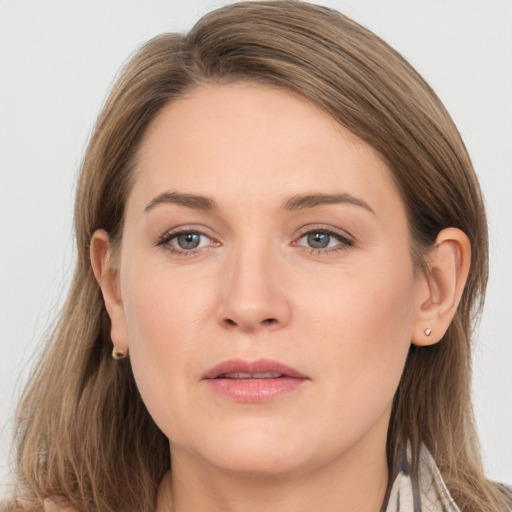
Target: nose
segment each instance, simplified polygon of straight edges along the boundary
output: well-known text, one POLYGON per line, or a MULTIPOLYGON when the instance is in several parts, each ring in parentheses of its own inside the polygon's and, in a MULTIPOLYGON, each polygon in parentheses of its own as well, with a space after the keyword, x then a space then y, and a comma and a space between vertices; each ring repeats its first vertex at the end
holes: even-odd
POLYGON ((223 292, 219 305, 218 318, 223 327, 248 332, 262 330, 274 330, 283 327, 291 320, 291 307, 283 276, 282 269, 278 263, 278 256, 272 254, 271 250, 264 251, 248 250, 238 250, 226 263, 227 270, 222 277, 222 283, 221 288, 223 292))

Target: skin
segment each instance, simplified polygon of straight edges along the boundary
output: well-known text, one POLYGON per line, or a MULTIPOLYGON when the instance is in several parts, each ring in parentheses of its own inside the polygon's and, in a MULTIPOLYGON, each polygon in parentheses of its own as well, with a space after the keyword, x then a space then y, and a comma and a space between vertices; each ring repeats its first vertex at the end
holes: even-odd
POLYGON ((421 345, 435 343, 442 337, 456 309, 469 268, 469 241, 456 229, 443 230, 427 259, 430 271, 426 276, 413 267, 406 213, 387 168, 379 154, 309 102, 289 92, 254 84, 204 85, 166 107, 149 127, 140 150, 135 183, 129 196, 120 255, 112 262, 107 232, 96 231, 91 244, 91 258, 112 323, 112 339, 117 350, 128 350, 137 385, 151 415, 170 441, 173 472, 166 475, 160 487, 157 511, 242 511, 263 510, 297 511, 379 511, 387 484, 385 445, 391 405, 411 342, 421 345), (297 369, 308 377, 298 389, 263 403, 240 403, 216 393, 202 380, 205 372, 222 361, 237 358, 250 361, 262 358, 274 359, 297 369), (343 201, 289 208, 291 199, 312 194, 340 194, 343 201), (206 196, 216 207, 206 209, 161 198, 168 193, 206 196), (202 233, 197 249, 180 249, 176 232, 202 233), (310 248, 311 234, 327 232, 328 248, 310 248))

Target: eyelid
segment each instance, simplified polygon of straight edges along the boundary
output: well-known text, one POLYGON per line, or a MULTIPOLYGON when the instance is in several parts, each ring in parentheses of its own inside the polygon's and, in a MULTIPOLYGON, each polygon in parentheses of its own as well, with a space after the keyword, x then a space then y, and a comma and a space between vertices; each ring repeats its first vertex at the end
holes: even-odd
MULTIPOLYGON (((158 239, 154 244, 172 254, 181 255, 196 255, 202 252, 218 246, 222 245, 216 238, 207 232, 208 230, 201 226, 193 225, 183 225, 167 230, 158 239), (183 249, 169 243, 180 235, 195 233, 207 238, 210 242, 207 246, 191 249, 183 249)), ((325 254, 342 250, 352 247, 356 244, 354 237, 344 230, 320 224, 310 224, 300 228, 298 233, 291 245, 307 250, 313 254, 325 254), (333 247, 317 248, 311 247, 298 243, 302 238, 311 233, 324 233, 338 240, 339 243, 333 247)))
POLYGON ((219 246, 222 244, 217 241, 215 237, 207 233, 205 229, 196 225, 186 225, 173 228, 166 231, 158 239, 155 244, 155 245, 172 254, 183 255, 194 255, 213 247, 219 246), (181 235, 191 233, 196 233, 209 239, 211 243, 206 246, 193 249, 182 249, 176 246, 170 244, 170 241, 181 235))
POLYGON ((314 232, 321 232, 332 235, 339 238, 350 242, 355 244, 355 238, 351 234, 344 230, 327 225, 323 224, 310 224, 300 228, 297 238, 298 239, 307 234, 314 232))
POLYGON ((337 252, 346 250, 347 248, 355 246, 356 244, 355 238, 344 230, 342 230, 321 224, 319 225, 307 225, 300 228, 298 236, 294 240, 293 245, 303 248, 314 254, 326 254, 332 252, 337 252), (317 248, 309 247, 298 243, 302 238, 311 233, 324 233, 333 237, 339 241, 338 245, 333 247, 317 248))

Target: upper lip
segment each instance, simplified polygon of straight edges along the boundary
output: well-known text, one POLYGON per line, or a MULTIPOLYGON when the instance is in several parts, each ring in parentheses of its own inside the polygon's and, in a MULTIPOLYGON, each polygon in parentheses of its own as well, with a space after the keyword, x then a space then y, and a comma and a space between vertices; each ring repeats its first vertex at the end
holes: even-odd
POLYGON ((215 379, 227 374, 264 374, 266 373, 279 374, 279 376, 302 379, 307 379, 308 377, 296 369, 278 361, 267 359, 261 359, 253 361, 247 361, 239 359, 234 359, 221 362, 206 372, 202 379, 215 379))

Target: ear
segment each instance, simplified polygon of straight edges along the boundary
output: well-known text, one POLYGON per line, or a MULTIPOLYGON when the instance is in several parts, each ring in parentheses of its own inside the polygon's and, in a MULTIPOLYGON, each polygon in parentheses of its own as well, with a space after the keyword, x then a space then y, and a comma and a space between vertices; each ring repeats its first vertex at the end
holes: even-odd
POLYGON ((119 279, 119 273, 113 264, 111 246, 109 236, 107 232, 103 230, 98 230, 93 233, 90 245, 90 256, 92 268, 96 279, 101 288, 107 312, 111 322, 111 338, 116 351, 120 354, 126 354, 128 349, 128 340, 126 324, 123 305, 121 295, 119 279))
POLYGON ((471 246, 468 237, 461 230, 454 228, 448 228, 440 231, 433 248, 426 258, 427 272, 419 278, 416 305, 416 314, 412 338, 412 343, 419 346, 430 345, 439 342, 446 332, 455 314, 463 292, 469 272, 471 257, 471 246))

